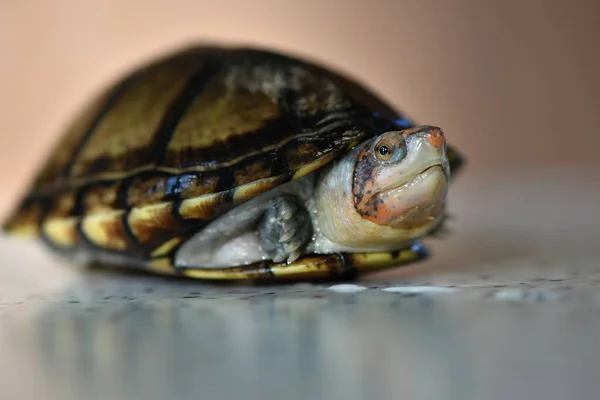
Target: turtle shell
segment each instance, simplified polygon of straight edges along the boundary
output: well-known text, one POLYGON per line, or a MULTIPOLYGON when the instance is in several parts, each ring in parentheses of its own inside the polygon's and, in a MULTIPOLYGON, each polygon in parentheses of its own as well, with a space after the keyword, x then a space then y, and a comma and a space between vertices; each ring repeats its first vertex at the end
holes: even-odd
POLYGON ((338 74, 309 62, 259 49, 200 46, 177 51, 133 71, 92 100, 67 129, 35 178, 29 191, 4 226, 5 230, 16 235, 40 237, 57 249, 81 248, 96 249, 142 258, 167 254, 178 246, 188 235, 237 204, 284 183, 315 171, 366 138, 386 130, 413 126, 361 86, 338 74))

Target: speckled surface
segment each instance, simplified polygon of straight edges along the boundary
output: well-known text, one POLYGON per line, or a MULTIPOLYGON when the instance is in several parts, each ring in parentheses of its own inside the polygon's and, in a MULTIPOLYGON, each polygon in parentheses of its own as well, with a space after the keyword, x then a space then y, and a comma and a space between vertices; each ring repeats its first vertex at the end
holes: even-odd
POLYGON ((39 399, 121 398, 126 399, 207 398, 365 399, 369 398, 468 399, 596 399, 600 397, 600 287, 600 213, 597 208, 600 191, 595 171, 564 170, 522 171, 463 175, 451 191, 451 233, 443 240, 430 241, 432 255, 426 262, 406 268, 380 273, 352 283, 315 285, 303 283, 280 286, 216 285, 135 274, 75 270, 59 264, 36 246, 0 240, 0 380, 0 398, 39 399))

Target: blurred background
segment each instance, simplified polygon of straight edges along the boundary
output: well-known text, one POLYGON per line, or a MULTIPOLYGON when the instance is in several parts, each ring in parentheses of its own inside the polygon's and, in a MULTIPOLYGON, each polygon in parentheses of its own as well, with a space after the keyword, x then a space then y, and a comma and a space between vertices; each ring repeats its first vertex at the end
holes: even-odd
POLYGON ((2 215, 25 187, 50 146, 84 102, 117 77, 153 57, 190 43, 207 40, 238 44, 261 45, 317 60, 360 79, 418 122, 440 125, 469 159, 468 175, 509 170, 561 168, 599 164, 600 72, 600 3, 594 0, 420 1, 379 0, 304 0, 300 1, 120 0, 85 1, 75 0, 30 0, 26 2, 3 0, 0 4, 0 182, 3 189, 0 205, 2 215))
POLYGON ((0 399, 160 398, 211 398, 362 399, 375 398, 458 399, 599 399, 600 271, 598 260, 600 173, 600 1, 596 0, 246 0, 27 0, 0 0, 0 213, 2 217, 22 193, 50 147, 85 102, 124 73, 164 53, 201 41, 266 47, 318 61, 362 81, 418 123, 440 125, 469 162, 450 192, 450 236, 429 241, 433 256, 417 266, 381 272, 359 281, 354 293, 337 294, 329 284, 231 288, 205 283, 74 270, 36 246, 0 237, 0 399))

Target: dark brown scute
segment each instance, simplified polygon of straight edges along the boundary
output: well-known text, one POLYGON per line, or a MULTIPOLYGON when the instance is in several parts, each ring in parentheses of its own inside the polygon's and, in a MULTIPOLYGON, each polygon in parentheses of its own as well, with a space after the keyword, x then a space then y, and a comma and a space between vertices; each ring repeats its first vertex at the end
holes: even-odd
POLYGON ((194 57, 188 54, 174 58, 168 62, 159 63, 134 74, 127 87, 121 94, 120 98, 112 104, 111 110, 105 114, 88 139, 85 145, 75 157, 70 173, 70 177, 91 179, 95 176, 107 175, 110 180, 111 175, 122 174, 138 169, 151 169, 155 166, 158 147, 166 142, 165 136, 170 134, 168 130, 173 118, 179 117, 178 113, 183 113, 189 97, 196 95, 191 90, 202 90, 201 82, 209 78, 204 76, 207 72, 212 74, 213 68, 207 67, 211 59, 194 57))
POLYGON ((207 56, 204 62, 187 83, 184 88, 170 105, 165 114, 157 130, 154 135, 154 141, 151 147, 153 154, 151 158, 154 166, 161 165, 166 154, 167 148, 175 131, 177 126, 188 111, 196 98, 202 94, 208 84, 219 72, 222 66, 214 56, 207 56))

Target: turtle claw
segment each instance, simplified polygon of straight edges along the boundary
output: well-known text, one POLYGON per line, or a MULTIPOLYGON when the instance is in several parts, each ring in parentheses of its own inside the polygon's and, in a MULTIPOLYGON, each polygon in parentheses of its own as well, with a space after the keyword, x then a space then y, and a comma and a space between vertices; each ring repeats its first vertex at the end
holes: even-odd
POLYGON ((296 229, 292 228, 290 230, 285 232, 281 237, 279 240, 279 244, 280 243, 288 242, 291 238, 293 238, 296 233, 296 229))
POLYGON ((297 210, 297 208, 293 203, 289 202, 283 202, 281 206, 280 213, 281 219, 285 221, 287 221, 291 220, 294 214, 297 210))
POLYGON ((303 249, 310 240, 312 233, 312 228, 309 214, 307 210, 299 204, 295 197, 287 195, 273 199, 266 207, 264 214, 257 228, 258 235, 263 249, 271 260, 275 263, 280 263, 285 261, 289 264, 298 259, 303 253, 303 249))
POLYGON ((298 250, 303 244, 300 240, 296 240, 296 241, 287 244, 287 245, 284 250, 286 253, 290 254, 298 250))
POLYGON ((297 260, 302 254, 299 250, 296 250, 290 254, 287 260, 287 264, 290 264, 297 260))

